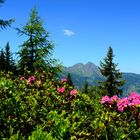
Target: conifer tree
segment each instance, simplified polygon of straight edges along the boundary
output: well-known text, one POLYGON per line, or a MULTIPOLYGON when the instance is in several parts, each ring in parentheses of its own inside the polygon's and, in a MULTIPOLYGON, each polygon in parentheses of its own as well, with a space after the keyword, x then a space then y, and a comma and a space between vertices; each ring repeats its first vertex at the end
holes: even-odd
MULTIPOLYGON (((1 29, 6 28, 6 27, 11 25, 12 21, 13 22, 15 21, 13 19, 5 20, 0 19, 0 27, 1 29)), ((4 3, 6 1, 4 0, 0 0, 0 5, 4 3)))
POLYGON ((9 42, 8 42, 5 47, 5 61, 6 67, 6 71, 10 70, 10 56, 11 58, 10 53, 10 49, 9 42))
POLYGON ((21 35, 25 35, 28 39, 20 46, 21 48, 19 52, 18 53, 20 58, 18 62, 19 67, 22 72, 26 67, 26 70, 28 70, 32 72, 35 72, 35 70, 38 70, 53 71, 51 68, 55 65, 55 59, 51 59, 50 56, 54 47, 53 43, 48 39, 49 35, 49 33, 44 29, 42 20, 41 19, 38 15, 38 13, 36 8, 35 6, 33 10, 31 10, 31 11, 29 19, 25 26, 21 29, 19 29, 17 28, 19 34, 21 35))
POLYGON ((12 53, 10 51, 10 46, 8 41, 5 47, 5 70, 8 71, 14 71, 15 67, 15 63, 13 58, 12 57, 12 53))
POLYGON ((74 86, 71 75, 72 74, 68 73, 67 78, 67 82, 69 86, 74 87, 74 86))
POLYGON ((107 55, 104 59, 104 62, 100 62, 100 69, 99 67, 101 74, 105 77, 105 81, 101 82, 99 83, 101 83, 101 87, 104 91, 105 95, 106 93, 111 96, 116 95, 121 95, 122 93, 122 88, 121 88, 124 84, 124 80, 122 80, 122 72, 121 74, 120 70, 117 69, 118 64, 115 64, 113 61, 114 56, 113 54, 113 50, 110 46, 107 53, 107 55))
POLYGON ((0 70, 3 70, 1 71, 5 70, 5 58, 3 48, 0 53, 0 70))
POLYGON ((83 93, 88 94, 89 91, 88 86, 88 82, 87 81, 85 82, 84 83, 82 91, 83 93))

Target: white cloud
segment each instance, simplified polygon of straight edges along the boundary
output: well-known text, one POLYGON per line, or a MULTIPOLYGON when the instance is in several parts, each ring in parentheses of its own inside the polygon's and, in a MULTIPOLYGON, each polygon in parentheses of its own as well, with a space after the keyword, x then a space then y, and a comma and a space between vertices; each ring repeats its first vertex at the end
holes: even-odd
POLYGON ((75 33, 73 31, 66 29, 61 30, 63 31, 64 35, 69 36, 73 36, 75 33))

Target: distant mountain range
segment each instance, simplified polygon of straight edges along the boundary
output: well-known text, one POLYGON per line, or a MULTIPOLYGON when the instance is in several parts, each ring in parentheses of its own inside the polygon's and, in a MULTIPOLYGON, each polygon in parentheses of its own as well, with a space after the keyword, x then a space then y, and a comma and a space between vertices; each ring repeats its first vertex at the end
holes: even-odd
MULTIPOLYGON (((63 67, 63 71, 61 75, 61 77, 66 77, 68 73, 70 73, 73 81, 76 86, 80 88, 84 85, 83 84, 85 81, 88 82, 89 85, 97 85, 99 80, 100 80, 100 81, 104 79, 102 75, 99 70, 98 66, 97 66, 93 63, 91 62, 86 63, 88 64, 78 63, 70 67, 63 67)), ((139 92, 140 94, 140 74, 130 73, 123 73, 123 79, 126 81, 124 87, 123 85, 123 90, 125 95, 130 93, 132 91, 139 92)))

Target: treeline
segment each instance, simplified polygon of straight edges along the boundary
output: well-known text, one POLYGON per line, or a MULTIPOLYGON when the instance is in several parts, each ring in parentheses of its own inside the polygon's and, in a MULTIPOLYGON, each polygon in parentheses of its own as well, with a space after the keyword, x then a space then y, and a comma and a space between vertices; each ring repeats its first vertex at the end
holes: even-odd
MULTIPOLYGON (((46 71, 47 74, 51 77, 53 77, 59 70, 59 66, 56 59, 52 59, 51 56, 54 46, 52 42, 48 39, 49 37, 49 32, 44 29, 42 20, 38 15, 38 13, 36 7, 34 7, 30 14, 29 18, 26 24, 21 28, 15 28, 16 31, 22 36, 26 36, 27 38, 20 46, 20 50, 17 52, 16 53, 18 56, 18 60, 14 60, 12 56, 12 54, 10 50, 10 46, 8 42, 5 48, 5 51, 1 50, 0 57, 0 70, 7 72, 7 71, 11 71, 15 74, 19 73, 17 74, 23 75, 25 72, 30 71, 30 73, 40 72, 46 71)), ((10 26, 12 20, 11 19, 6 21, 2 20, 1 19, 0 25, 1 29, 5 28, 8 26, 10 26)), ((1 1, 1 5, 4 1, 1 1)))
POLYGON ((16 66, 15 59, 14 61, 13 56, 10 50, 10 47, 9 42, 8 42, 5 47, 5 50, 1 49, 0 56, 0 68, 1 70, 6 72, 11 71, 14 73, 16 73, 17 67, 16 66))

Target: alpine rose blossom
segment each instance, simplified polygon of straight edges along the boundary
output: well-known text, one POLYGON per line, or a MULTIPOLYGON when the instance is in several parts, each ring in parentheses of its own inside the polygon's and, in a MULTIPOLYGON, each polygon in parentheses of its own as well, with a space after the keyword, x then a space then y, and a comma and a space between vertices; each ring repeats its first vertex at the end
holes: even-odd
POLYGON ((138 99, 133 99, 135 100, 131 100, 133 101, 128 104, 131 108, 131 106, 136 106, 140 105, 140 100, 138 99))
POLYGON ((101 100, 101 104, 107 103, 111 103, 112 102, 109 96, 105 95, 107 96, 103 96, 101 100))
POLYGON ((123 112, 126 107, 127 109, 129 101, 128 98, 123 98, 119 100, 118 99, 117 107, 120 112, 123 112))
POLYGON ((70 91, 70 95, 72 96, 77 94, 79 92, 75 89, 74 89, 70 91))
POLYGON ((65 88, 64 87, 61 87, 57 88, 57 91, 60 93, 64 93, 65 92, 65 88))
POLYGON ((119 106, 118 108, 118 112, 119 111, 122 113, 124 111, 125 107, 123 106, 119 106))
POLYGON ((20 80, 25 80, 24 76, 22 76, 21 75, 20 80))
POLYGON ((115 101, 115 102, 119 100, 118 96, 116 95, 115 95, 111 97, 111 101, 115 101))
POLYGON ((35 82, 36 78, 34 76, 30 76, 27 81, 27 84, 30 85, 31 85, 35 82))
POLYGON ((111 98, 108 96, 107 95, 102 97, 101 102, 100 100, 101 104, 108 105, 112 105, 114 104, 118 111, 121 112, 121 113, 130 108, 136 107, 140 107, 140 94, 133 92, 132 91, 128 97, 120 98, 119 99, 117 95, 112 96, 111 98))
POLYGON ((67 78, 63 78, 62 77, 61 82, 67 82, 67 78))
POLYGON ((128 96, 129 101, 128 105, 131 107, 132 106, 136 106, 140 105, 140 94, 138 94, 134 92, 132 92, 129 96, 129 98, 128 96))
POLYGON ((140 101, 140 94, 134 93, 136 92, 132 92, 129 96, 130 97, 128 97, 130 101, 137 99, 139 99, 140 101))

